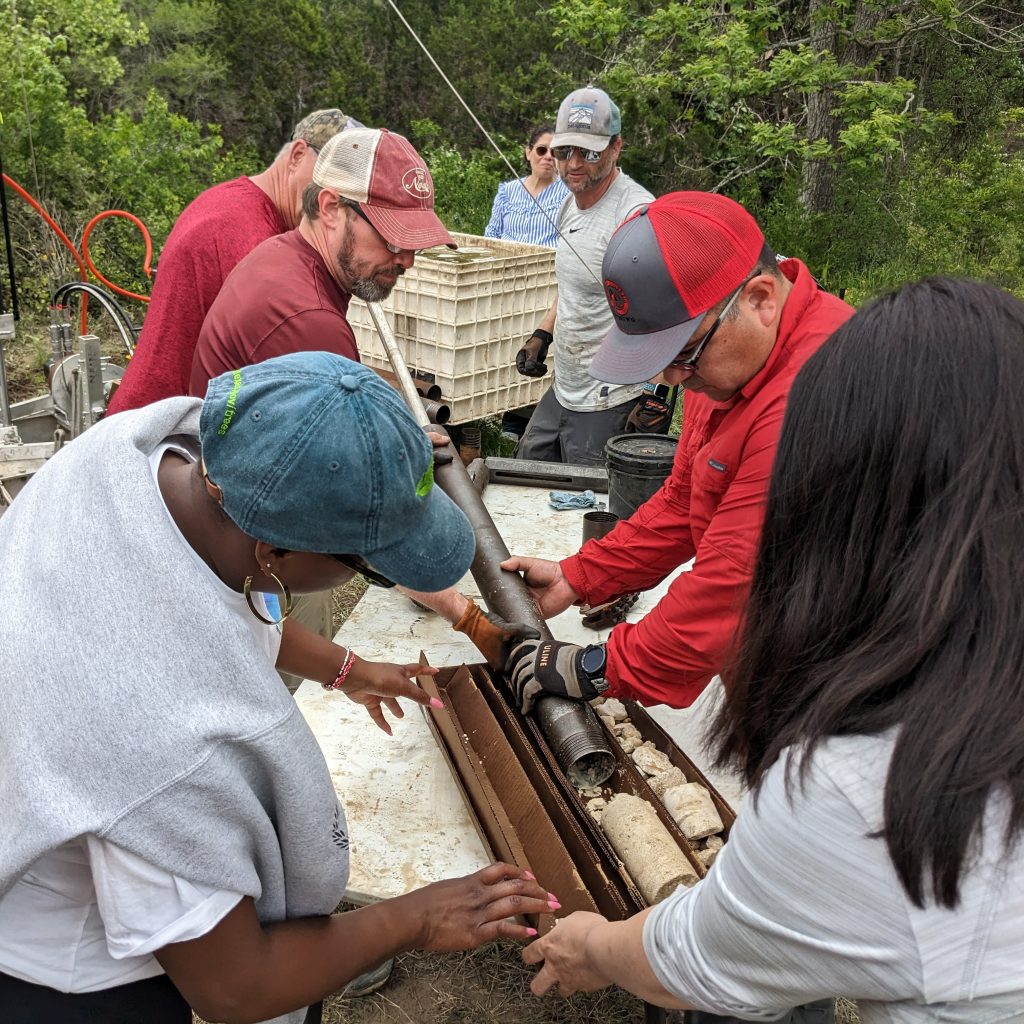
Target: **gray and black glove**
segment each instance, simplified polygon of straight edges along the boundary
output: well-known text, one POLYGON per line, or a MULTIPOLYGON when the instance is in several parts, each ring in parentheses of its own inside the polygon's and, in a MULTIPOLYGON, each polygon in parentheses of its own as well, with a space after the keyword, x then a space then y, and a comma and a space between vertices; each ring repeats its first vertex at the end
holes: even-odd
POLYGON ((599 696, 599 691, 583 670, 580 663, 585 648, 573 644, 554 641, 525 640, 513 649, 506 665, 506 672, 523 714, 528 714, 538 698, 548 694, 583 701, 589 701, 599 696))
POLYGON ((519 351, 516 356, 516 367, 520 375, 531 377, 541 377, 547 373, 546 356, 552 342, 553 337, 551 333, 542 329, 538 328, 519 351))

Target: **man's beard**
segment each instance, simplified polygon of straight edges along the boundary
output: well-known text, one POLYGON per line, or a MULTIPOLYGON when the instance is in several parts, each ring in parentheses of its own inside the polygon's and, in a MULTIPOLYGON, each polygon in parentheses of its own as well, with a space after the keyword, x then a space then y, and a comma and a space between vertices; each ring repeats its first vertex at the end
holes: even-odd
MULTIPOLYGON (((376 275, 369 277, 358 277, 352 259, 355 248, 355 234, 350 223, 346 228, 342 244, 336 255, 336 262, 341 278, 349 292, 366 302, 380 302, 387 298, 393 289, 395 283, 384 283, 376 279, 376 275)), ((398 264, 387 267, 378 268, 376 274, 387 274, 399 277, 405 272, 405 268, 398 264)))
POLYGON ((615 169, 616 165, 616 161, 610 161, 599 169, 597 176, 588 176, 583 182, 576 184, 570 183, 567 179, 565 182, 570 191, 576 194, 583 194, 594 188, 608 177, 615 169))

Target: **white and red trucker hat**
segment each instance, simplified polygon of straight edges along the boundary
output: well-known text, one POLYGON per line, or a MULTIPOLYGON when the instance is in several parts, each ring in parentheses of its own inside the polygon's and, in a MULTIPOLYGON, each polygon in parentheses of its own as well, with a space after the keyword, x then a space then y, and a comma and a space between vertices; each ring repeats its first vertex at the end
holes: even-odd
POLYGON ((434 188, 430 173, 417 151, 403 136, 381 129, 353 127, 330 138, 319 152, 311 179, 322 188, 334 189, 343 197, 359 204, 366 217, 387 242, 403 249, 416 250, 444 244, 452 248, 458 247, 434 211, 434 188))
POLYGON ((589 373, 598 380, 625 385, 648 380, 665 369, 690 341, 707 312, 739 286, 756 265, 764 245, 764 235, 753 217, 739 204, 723 195, 701 192, 676 192, 663 195, 628 219, 612 235, 603 258, 602 279, 614 322, 591 362, 589 373))

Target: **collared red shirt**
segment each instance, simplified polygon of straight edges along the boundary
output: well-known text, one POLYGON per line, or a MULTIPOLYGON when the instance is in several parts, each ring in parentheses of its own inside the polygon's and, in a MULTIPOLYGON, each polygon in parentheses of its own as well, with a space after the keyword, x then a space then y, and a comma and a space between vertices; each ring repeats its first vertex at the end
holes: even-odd
POLYGON ((655 704, 687 708, 724 665, 733 643, 739 616, 749 588, 773 462, 789 390, 796 373, 832 332, 852 315, 852 307, 820 289, 807 268, 795 258, 779 265, 793 286, 782 310, 776 342, 763 368, 728 403, 715 402, 700 393, 686 394, 681 437, 671 473, 662 488, 632 516, 599 541, 589 541, 579 553, 560 562, 566 578, 584 602, 595 605, 633 591, 650 589, 692 558, 693 568, 677 577, 661 600, 639 623, 616 626, 607 643, 609 694, 655 704))

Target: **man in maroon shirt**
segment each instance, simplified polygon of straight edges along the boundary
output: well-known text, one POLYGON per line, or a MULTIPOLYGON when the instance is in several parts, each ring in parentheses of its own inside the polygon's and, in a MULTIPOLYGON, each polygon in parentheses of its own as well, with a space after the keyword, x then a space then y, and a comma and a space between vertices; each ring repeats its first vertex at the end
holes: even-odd
MULTIPOLYGON (((205 319, 194 355, 190 394, 204 396, 208 380, 223 372, 294 351, 323 350, 359 360, 354 337, 346 318, 350 294, 372 302, 386 298, 401 275, 413 264, 417 250, 443 244, 455 246, 433 209, 433 185, 428 169, 415 149, 401 136, 384 130, 352 128, 330 140, 319 155, 303 199, 303 215, 297 229, 263 242, 231 272, 205 319)), ((453 588, 438 594, 405 593, 439 613, 472 640, 495 667, 502 663, 501 652, 513 633, 525 635, 519 627, 488 618, 475 603, 453 588)), ((330 595, 308 595, 300 612, 303 623, 330 637, 330 595)))
POLYGON ((223 372, 294 351, 322 350, 359 360, 354 335, 345 317, 352 293, 369 302, 385 299, 401 275, 414 264, 416 250, 455 243, 433 210, 433 183, 424 161, 404 137, 381 129, 352 128, 328 141, 317 159, 310 184, 303 194, 303 213, 297 229, 264 241, 230 273, 203 323, 193 360, 189 393, 202 397, 208 381, 223 372))
POLYGON ((588 699, 600 693, 686 708, 726 663, 751 578, 773 459, 789 389, 801 365, 853 311, 839 299, 822 291, 800 260, 778 261, 753 218, 735 202, 719 195, 687 192, 664 195, 621 226, 610 241, 603 265, 604 288, 616 322, 589 368, 595 377, 615 383, 644 381, 663 371, 665 379, 686 389, 681 437, 671 474, 659 491, 613 531, 560 562, 513 556, 502 567, 523 571, 544 615, 549 618, 573 604, 599 605, 629 592, 651 589, 692 558, 693 568, 677 577, 655 608, 638 623, 617 625, 606 643, 583 648, 568 644, 525 642, 514 649, 509 667, 525 707, 541 689, 588 699))
POLYGON ((226 181, 201 193, 179 216, 162 251, 150 301, 134 355, 109 405, 108 414, 139 407, 168 397, 187 394, 194 350, 202 322, 228 274, 260 242, 297 226, 301 215, 301 200, 319 151, 335 133, 358 124, 337 108, 314 111, 295 126, 291 141, 285 144, 269 167, 257 175, 226 181))

